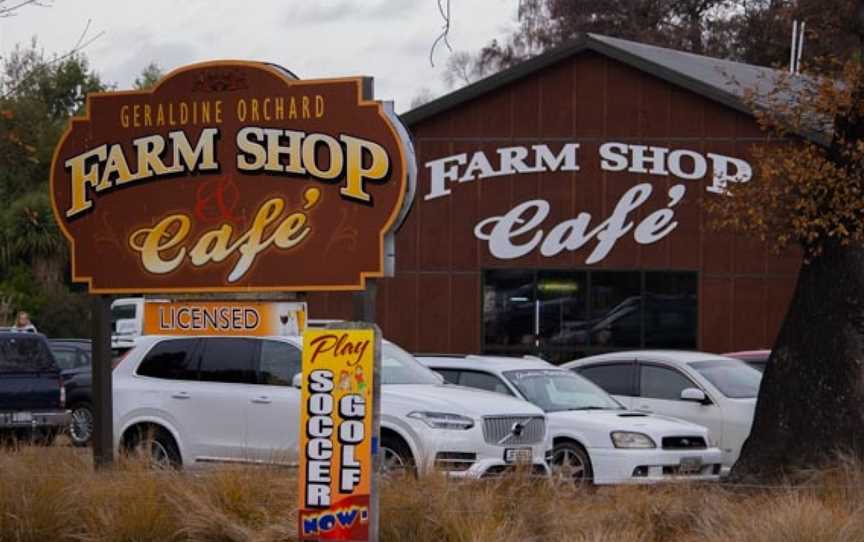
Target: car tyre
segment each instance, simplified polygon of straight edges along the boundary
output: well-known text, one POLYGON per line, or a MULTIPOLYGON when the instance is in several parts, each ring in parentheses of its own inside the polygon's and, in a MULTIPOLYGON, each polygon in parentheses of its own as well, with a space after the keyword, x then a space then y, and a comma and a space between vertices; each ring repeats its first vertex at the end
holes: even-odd
POLYGON ((125 449, 131 455, 136 456, 147 462, 151 467, 159 469, 178 469, 183 465, 176 443, 171 435, 163 427, 141 426, 134 430, 126 440, 125 449))
POLYGON ((590 458, 583 447, 573 442, 564 441, 555 444, 553 448, 552 458, 550 462, 550 466, 553 476, 560 481, 571 482, 578 484, 589 484, 593 479, 593 470, 591 464, 590 458))
POLYGON ((73 406, 71 413, 71 418, 68 432, 72 444, 77 447, 83 447, 88 445, 92 437, 94 425, 94 415, 92 407, 89 403, 83 402, 73 406))
POLYGON ((382 474, 389 477, 411 474, 416 474, 415 462, 409 447, 402 439, 391 435, 387 435, 382 437, 380 448, 381 457, 381 466, 382 474))

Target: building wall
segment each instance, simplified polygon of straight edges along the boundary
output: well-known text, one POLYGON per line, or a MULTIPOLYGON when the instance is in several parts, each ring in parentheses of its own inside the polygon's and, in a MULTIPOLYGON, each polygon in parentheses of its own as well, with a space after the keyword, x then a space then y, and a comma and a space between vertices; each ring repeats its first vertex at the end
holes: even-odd
MULTIPOLYGON (((481 277, 483 268, 517 267, 521 268, 694 270, 699 272, 699 348, 710 352, 771 346, 789 302, 799 263, 798 254, 773 256, 756 243, 724 233, 710 232, 701 199, 716 196, 703 190, 709 181, 685 181, 688 193, 674 211, 679 225, 667 238, 650 245, 640 245, 629 235, 621 238, 605 260, 590 266, 584 263, 595 244, 547 258, 535 253, 507 262, 492 258, 485 241, 476 240, 472 232, 479 219, 502 214, 527 199, 542 198, 553 204, 546 226, 589 212, 594 225, 609 216, 621 195, 637 182, 651 182, 655 192, 635 216, 637 220, 665 203, 667 188, 680 181, 675 178, 600 171, 598 146, 607 141, 690 149, 702 153, 712 152, 749 159, 753 145, 765 141, 753 118, 596 53, 587 52, 411 126, 420 170, 414 207, 396 235, 396 275, 378 282, 377 317, 386 337, 415 352, 475 352, 481 351, 481 277), (430 185, 428 160, 482 149, 491 157, 499 146, 548 144, 555 150, 567 142, 579 142, 579 171, 510 175, 449 185, 452 195, 425 201, 430 185)), ((313 318, 346 318, 352 316, 350 294, 309 294, 310 313, 313 318)))

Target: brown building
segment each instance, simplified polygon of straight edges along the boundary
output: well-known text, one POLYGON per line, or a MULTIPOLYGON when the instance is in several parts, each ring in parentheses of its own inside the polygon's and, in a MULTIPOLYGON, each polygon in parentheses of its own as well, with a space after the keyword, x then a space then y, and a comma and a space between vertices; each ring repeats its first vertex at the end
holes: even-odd
MULTIPOLYGON (((443 97, 402 115, 414 138, 419 174, 414 206, 396 235, 396 276, 379 281, 376 310, 379 324, 388 338, 415 352, 541 354, 559 362, 595 352, 624 348, 684 348, 718 352, 771 346, 788 305, 799 263, 798 255, 772 256, 755 242, 707 230, 702 199, 720 197, 727 182, 760 182, 751 176, 752 147, 766 140, 742 99, 743 89, 766 82, 773 70, 729 62, 591 34, 578 43, 543 55, 443 97)), ((310 294, 309 301, 312 318, 350 318, 350 294, 310 294)))

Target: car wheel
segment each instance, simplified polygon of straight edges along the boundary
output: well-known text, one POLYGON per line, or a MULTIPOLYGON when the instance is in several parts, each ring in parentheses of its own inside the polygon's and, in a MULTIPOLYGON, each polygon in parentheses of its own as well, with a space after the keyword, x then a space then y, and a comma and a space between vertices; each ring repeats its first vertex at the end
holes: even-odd
POLYGON ((382 456, 381 464, 382 474, 386 476, 397 476, 407 474, 413 474, 415 471, 415 465, 413 457, 409 448, 401 439, 391 436, 384 436, 381 441, 380 452, 382 456))
POLYGON ((81 447, 88 445, 92 437, 94 425, 94 415, 91 405, 87 403, 79 403, 72 409, 71 418, 69 429, 69 436, 74 446, 81 447))
POLYGON ((135 456, 148 463, 151 467, 163 469, 177 469, 181 467, 182 463, 177 446, 172 436, 165 429, 150 427, 140 427, 127 440, 125 448, 131 455, 135 456))
POLYGON ((587 483, 591 481, 593 477, 593 473, 589 456, 585 450, 580 445, 570 442, 562 442, 554 445, 552 457, 550 464, 553 476, 557 479, 561 481, 573 482, 579 484, 587 483))

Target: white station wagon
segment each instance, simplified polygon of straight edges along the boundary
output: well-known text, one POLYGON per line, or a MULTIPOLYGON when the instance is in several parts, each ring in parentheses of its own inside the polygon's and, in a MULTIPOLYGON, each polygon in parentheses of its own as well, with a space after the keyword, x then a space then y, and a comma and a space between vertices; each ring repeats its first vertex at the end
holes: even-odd
POLYGON ((733 466, 751 429, 762 374, 742 361, 714 354, 684 351, 643 350, 618 352, 588 357, 566 363, 562 367, 570 369, 600 386, 627 407, 636 410, 679 418, 708 427, 712 437, 723 452, 724 474, 733 466))
POLYGON ((711 480, 719 478, 721 451, 709 444, 708 430, 704 427, 680 420, 628 410, 597 386, 582 377, 538 359, 479 356, 456 357, 444 356, 429 357, 419 356, 419 361, 440 374, 450 383, 483 389, 525 399, 542 408, 546 413, 554 445, 550 466, 556 475, 580 481, 592 481, 596 484, 647 483, 669 480, 711 480))
MULTIPOLYGON (((225 337, 170 337, 148 336, 137 339, 137 345, 114 370, 113 379, 115 445, 119 448, 144 450, 159 462, 188 467, 217 462, 296 464, 298 458, 300 390, 296 386, 301 368, 302 340, 298 337, 251 338, 225 337)), ((548 473, 545 457, 551 446, 543 411, 523 400, 502 398, 499 394, 451 387, 398 346, 384 340, 382 352, 382 406, 380 447, 386 469, 416 468, 420 473, 436 469, 458 477, 481 477, 509 470, 517 463, 530 463, 538 473, 548 473)))

